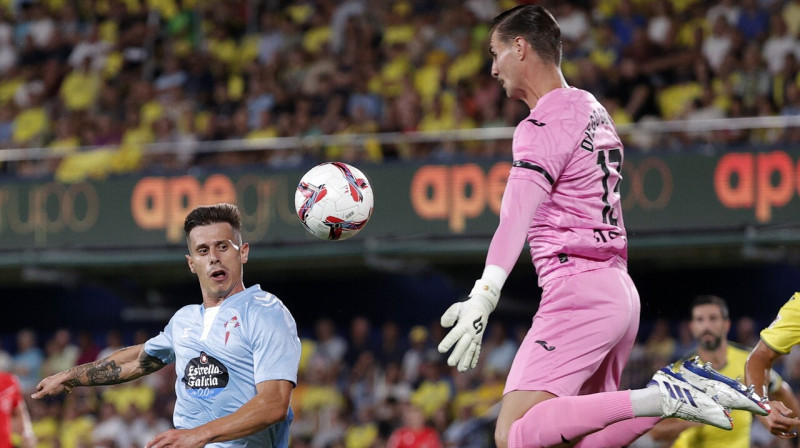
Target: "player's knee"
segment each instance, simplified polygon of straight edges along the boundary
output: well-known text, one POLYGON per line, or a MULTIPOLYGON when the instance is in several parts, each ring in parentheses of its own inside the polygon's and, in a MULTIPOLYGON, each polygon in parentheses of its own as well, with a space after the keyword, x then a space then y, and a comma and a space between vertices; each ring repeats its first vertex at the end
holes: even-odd
POLYGON ((498 448, 508 448, 508 438, 509 428, 504 428, 498 425, 495 430, 494 436, 495 442, 495 446, 498 448))

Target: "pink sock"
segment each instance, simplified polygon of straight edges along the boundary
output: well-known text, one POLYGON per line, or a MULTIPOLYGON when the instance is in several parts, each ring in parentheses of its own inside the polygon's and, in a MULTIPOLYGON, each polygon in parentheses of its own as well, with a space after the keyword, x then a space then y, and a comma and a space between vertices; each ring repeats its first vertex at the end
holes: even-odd
POLYGON ((599 393, 590 395, 557 397, 537 404, 511 426, 508 439, 508 448, 535 448, 548 447, 576 440, 600 430, 614 423, 634 418, 629 391, 620 391, 599 393))
POLYGON ((639 417, 612 424, 601 430, 584 437, 574 448, 616 447, 623 447, 627 446, 654 427, 656 423, 660 421, 662 417, 639 417))

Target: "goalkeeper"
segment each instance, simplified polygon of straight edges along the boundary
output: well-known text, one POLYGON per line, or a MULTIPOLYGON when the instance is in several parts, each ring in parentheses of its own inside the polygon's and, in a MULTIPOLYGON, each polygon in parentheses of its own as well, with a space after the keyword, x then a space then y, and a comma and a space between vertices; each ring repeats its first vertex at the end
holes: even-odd
MULTIPOLYGON (((662 414, 659 410, 637 409, 636 403, 649 403, 643 395, 634 400, 631 393, 599 394, 591 403, 570 401, 573 396, 618 390, 621 372, 626 364, 638 331, 640 308, 639 294, 627 272, 627 236, 623 221, 619 189, 623 147, 609 114, 590 93, 568 86, 560 70, 561 42, 558 25, 548 11, 538 5, 525 5, 504 12, 492 21, 489 49, 493 59, 492 74, 504 88, 508 97, 523 100, 532 111, 516 128, 512 144, 513 162, 501 205, 500 222, 492 240, 483 273, 465 302, 453 304, 441 318, 442 326, 453 328, 437 347, 442 354, 452 349, 447 363, 463 371, 476 366, 487 319, 496 306, 503 285, 527 239, 543 293, 539 309, 509 371, 495 433, 497 447, 544 446, 573 442, 584 436, 583 446, 624 446, 651 428, 662 414), (654 418, 631 419, 649 415, 654 418)), ((658 404, 658 389, 648 388, 640 392, 658 404)))

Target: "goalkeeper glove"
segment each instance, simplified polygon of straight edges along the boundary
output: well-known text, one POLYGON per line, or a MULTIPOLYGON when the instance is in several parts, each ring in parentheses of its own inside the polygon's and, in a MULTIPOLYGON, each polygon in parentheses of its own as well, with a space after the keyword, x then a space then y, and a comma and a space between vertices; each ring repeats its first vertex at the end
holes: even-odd
POLYGON ((468 300, 451 305, 441 317, 441 325, 446 328, 453 327, 444 338, 437 348, 440 353, 445 353, 454 348, 447 361, 448 365, 457 367, 461 373, 476 366, 480 352, 482 339, 489 315, 495 308, 500 295, 500 288, 492 281, 485 279, 478 279, 470 293, 468 300))

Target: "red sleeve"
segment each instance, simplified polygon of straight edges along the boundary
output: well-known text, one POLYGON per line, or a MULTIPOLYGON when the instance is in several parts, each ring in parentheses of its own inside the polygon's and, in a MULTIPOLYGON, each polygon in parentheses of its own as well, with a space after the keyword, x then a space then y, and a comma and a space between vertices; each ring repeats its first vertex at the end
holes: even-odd
POLYGON ((18 380, 16 376, 12 375, 11 379, 13 386, 13 390, 14 390, 12 402, 13 402, 13 408, 16 408, 23 399, 22 394, 21 387, 18 380))

